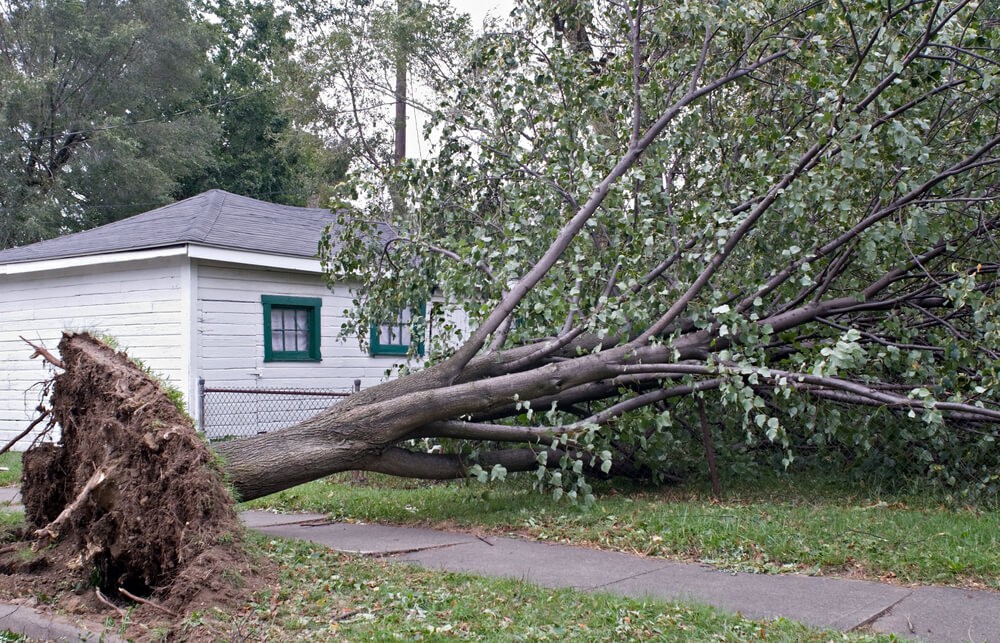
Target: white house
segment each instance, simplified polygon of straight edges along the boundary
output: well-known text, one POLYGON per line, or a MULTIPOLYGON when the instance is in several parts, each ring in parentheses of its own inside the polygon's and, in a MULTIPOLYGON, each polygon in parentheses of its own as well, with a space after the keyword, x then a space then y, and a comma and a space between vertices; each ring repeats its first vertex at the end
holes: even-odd
MULTIPOLYGON (((291 423, 294 418, 272 400, 246 399, 223 412, 207 403, 204 415, 199 387, 253 391, 281 389, 323 389, 342 392, 379 382, 406 349, 401 334, 377 336, 369 353, 362 351, 358 341, 339 339, 339 332, 352 299, 346 284, 330 289, 324 282, 316 252, 322 230, 334 220, 329 210, 272 204, 214 189, 203 194, 102 227, 0 252, 0 446, 27 426, 39 401, 39 383, 46 375, 20 336, 54 349, 64 329, 85 330, 108 335, 183 392, 187 408, 210 434, 230 432, 212 424, 251 425, 261 430, 291 423)), ((322 407, 333 400, 300 393, 293 401, 312 397, 311 405, 322 407)))

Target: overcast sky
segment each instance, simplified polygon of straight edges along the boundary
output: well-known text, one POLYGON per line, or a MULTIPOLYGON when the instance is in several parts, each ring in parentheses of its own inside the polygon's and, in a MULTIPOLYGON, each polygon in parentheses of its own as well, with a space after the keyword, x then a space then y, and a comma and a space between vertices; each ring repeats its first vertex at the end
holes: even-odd
MULTIPOLYGON (((451 0, 451 4, 459 11, 470 15, 473 29, 480 30, 484 19, 489 15, 499 18, 505 18, 512 9, 514 0, 451 0)), ((422 139, 422 128, 425 123, 425 115, 411 107, 407 113, 407 156, 411 158, 426 158, 430 142, 422 139)), ((416 88, 411 87, 411 92, 416 88)))
POLYGON ((477 27, 481 26, 483 19, 489 14, 500 17, 507 16, 513 5, 513 0, 451 0, 451 4, 458 10, 462 12, 467 13, 471 16, 473 26, 477 27))

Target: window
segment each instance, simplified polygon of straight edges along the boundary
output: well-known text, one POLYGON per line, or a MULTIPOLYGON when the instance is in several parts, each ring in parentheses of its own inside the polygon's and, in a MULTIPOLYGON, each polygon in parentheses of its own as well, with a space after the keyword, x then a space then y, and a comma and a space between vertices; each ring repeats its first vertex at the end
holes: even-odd
POLYGON ((309 298, 263 295, 261 299, 263 305, 264 321, 264 361, 320 361, 320 311, 322 300, 318 298, 309 298))
MULTIPOLYGON (((414 320, 414 312, 409 308, 403 308, 397 318, 391 322, 371 326, 370 337, 370 354, 375 355, 406 355, 412 343, 412 332, 411 325, 414 320)), ((424 351, 423 341, 418 341, 416 348, 416 354, 423 357, 424 351)), ((416 311, 416 318, 424 316, 424 308, 422 304, 416 311)))

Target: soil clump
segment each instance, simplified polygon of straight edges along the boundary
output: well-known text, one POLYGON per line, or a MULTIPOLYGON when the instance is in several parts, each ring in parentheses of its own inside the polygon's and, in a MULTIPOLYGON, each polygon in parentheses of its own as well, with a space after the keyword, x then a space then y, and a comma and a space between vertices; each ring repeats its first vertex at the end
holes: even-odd
MULTIPOLYGON (((100 621, 117 612, 124 624, 126 607, 132 621, 158 625, 158 632, 180 633, 192 612, 204 614, 216 608, 230 614, 245 610, 250 596, 272 573, 259 567, 244 550, 244 532, 216 458, 196 432, 190 418, 174 404, 159 381, 144 368, 87 333, 65 333, 59 345, 62 372, 55 376, 50 399, 50 431, 56 424, 61 431, 60 442, 37 444, 24 453, 22 490, 27 527, 0 545, 0 594, 43 603, 100 621)), ((142 631, 125 634, 146 638, 142 631)))

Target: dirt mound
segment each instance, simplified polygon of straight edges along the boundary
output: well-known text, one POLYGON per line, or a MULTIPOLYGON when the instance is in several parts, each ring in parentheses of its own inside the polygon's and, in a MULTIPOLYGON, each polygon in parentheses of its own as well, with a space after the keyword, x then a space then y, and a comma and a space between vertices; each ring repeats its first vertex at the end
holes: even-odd
POLYGON ((65 589, 95 586, 116 602, 131 593, 178 615, 188 609, 241 600, 252 572, 242 548, 242 528, 214 457, 193 428, 191 420, 173 404, 157 381, 121 354, 87 334, 65 334, 59 346, 64 371, 56 376, 50 403, 52 415, 62 430, 60 445, 40 445, 24 453, 23 496, 30 535, 36 555, 26 556, 16 548, 0 557, 0 572, 47 584, 60 577, 65 589))

